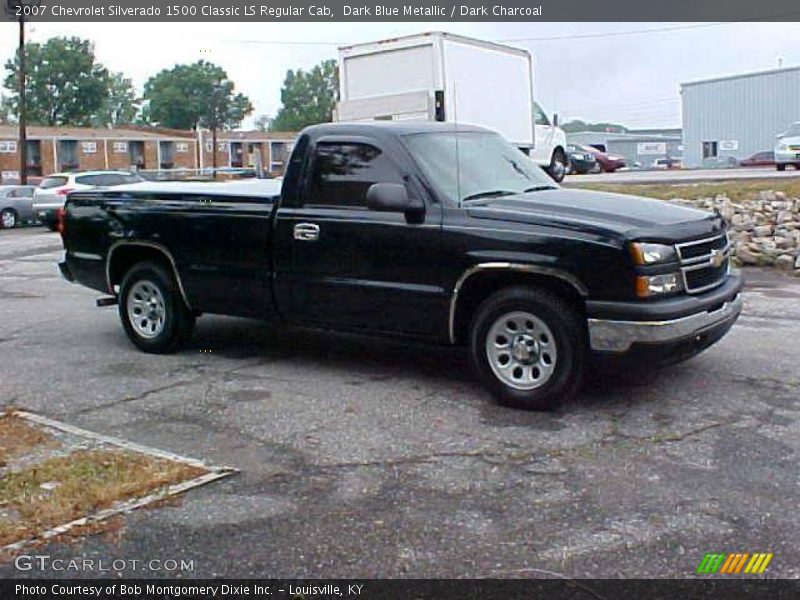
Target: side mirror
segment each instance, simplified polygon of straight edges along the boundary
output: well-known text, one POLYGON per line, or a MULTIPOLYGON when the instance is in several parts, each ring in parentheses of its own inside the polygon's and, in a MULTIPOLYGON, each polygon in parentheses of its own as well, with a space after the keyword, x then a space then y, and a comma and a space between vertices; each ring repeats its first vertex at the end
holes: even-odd
POLYGON ((559 117, 558 113, 554 113, 553 118, 553 125, 554 127, 558 127, 559 125, 559 117))
POLYGON ((415 204, 410 198, 406 186, 402 184, 390 183, 375 183, 370 186, 366 195, 366 201, 368 209, 380 212, 397 212, 404 213, 415 208, 415 204))

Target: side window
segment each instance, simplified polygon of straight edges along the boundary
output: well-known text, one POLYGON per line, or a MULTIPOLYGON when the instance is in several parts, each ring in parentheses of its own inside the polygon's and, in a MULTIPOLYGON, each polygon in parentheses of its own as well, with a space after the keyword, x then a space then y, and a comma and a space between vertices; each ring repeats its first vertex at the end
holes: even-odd
POLYGON ((102 185, 101 180, 101 176, 95 175, 88 175, 84 176, 80 176, 75 178, 75 182, 79 184, 93 186, 102 185))
POLYGON ((534 121, 536 125, 544 125, 548 126, 551 124, 548 118, 538 103, 534 103, 534 121))
POLYGON ((375 146, 362 143, 337 143, 322 142, 316 146, 310 184, 305 204, 315 206, 348 207, 366 207, 366 192, 373 183, 381 182, 402 183, 403 179, 393 163, 375 146))

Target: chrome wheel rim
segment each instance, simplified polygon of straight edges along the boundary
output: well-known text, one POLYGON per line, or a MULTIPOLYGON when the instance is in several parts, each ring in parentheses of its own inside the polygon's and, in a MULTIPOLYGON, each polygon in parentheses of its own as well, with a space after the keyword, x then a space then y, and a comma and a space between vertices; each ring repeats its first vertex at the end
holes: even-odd
POLYGON ((541 319, 526 311, 514 311, 501 316, 490 327, 486 337, 485 348, 489 365, 497 378, 504 384, 517 390, 532 390, 545 385, 553 376, 557 360, 557 346, 551 330, 541 319))
POLYGON ((554 177, 559 178, 563 178, 567 171, 567 167, 566 163, 563 158, 558 154, 555 158, 554 156, 552 167, 551 167, 554 177))
POLYGON ((16 218, 14 213, 10 211, 4 211, 2 214, 2 224, 4 228, 13 228, 16 224, 16 218))
POLYGON ((162 333, 165 324, 166 312, 164 298, 158 286, 151 281, 144 280, 135 282, 128 295, 127 304, 127 313, 129 321, 135 332, 143 338, 152 339, 162 333))

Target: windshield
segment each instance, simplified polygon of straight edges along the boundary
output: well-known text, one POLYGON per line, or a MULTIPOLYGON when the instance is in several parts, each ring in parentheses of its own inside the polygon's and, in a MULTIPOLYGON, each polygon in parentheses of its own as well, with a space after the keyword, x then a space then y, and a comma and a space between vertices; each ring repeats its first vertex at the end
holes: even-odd
POLYGON ((457 205, 467 201, 540 190, 557 188, 552 179, 539 167, 517 148, 496 133, 475 131, 412 134, 405 137, 406 142, 422 170, 438 192, 457 205))

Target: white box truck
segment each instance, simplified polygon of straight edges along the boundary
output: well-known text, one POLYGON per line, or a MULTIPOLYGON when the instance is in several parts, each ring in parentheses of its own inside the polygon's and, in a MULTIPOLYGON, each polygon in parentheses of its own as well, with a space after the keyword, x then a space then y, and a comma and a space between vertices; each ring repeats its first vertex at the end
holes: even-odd
POLYGON ((494 129, 523 150, 537 163, 546 169, 557 182, 563 179, 567 164, 565 132, 557 126, 557 117, 551 122, 534 99, 531 54, 526 50, 441 32, 432 32, 343 47, 339 48, 340 99, 334 118, 341 121, 390 120, 433 120, 478 125, 494 129))

